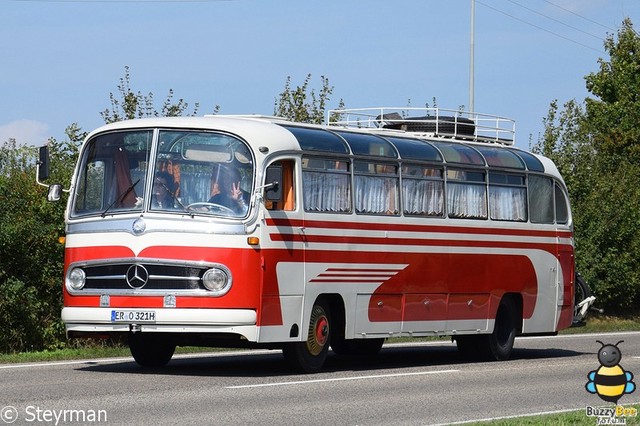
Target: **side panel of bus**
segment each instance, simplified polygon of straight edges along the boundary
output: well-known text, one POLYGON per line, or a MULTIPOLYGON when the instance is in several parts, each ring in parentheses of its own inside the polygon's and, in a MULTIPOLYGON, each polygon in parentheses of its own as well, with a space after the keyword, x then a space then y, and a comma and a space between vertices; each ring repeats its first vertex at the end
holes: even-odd
POLYGON ((412 336, 492 332, 499 304, 505 294, 513 294, 520 301, 524 333, 552 332, 564 325, 570 305, 573 248, 570 244, 571 232, 567 227, 557 230, 505 229, 498 224, 465 222, 438 219, 409 221, 399 217, 389 217, 303 212, 302 196, 299 191, 295 211, 266 210, 262 234, 265 278, 260 341, 287 341, 305 339, 310 309, 319 295, 335 295, 339 297, 345 318, 345 338, 389 337, 402 334, 412 336), (297 334, 291 331, 296 324, 297 334))

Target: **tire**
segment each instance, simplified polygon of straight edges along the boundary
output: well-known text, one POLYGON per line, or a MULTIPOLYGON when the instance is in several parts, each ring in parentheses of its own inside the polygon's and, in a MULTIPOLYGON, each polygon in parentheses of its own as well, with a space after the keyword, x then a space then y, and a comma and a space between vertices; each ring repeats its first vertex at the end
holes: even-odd
POLYGON ((175 351, 176 346, 161 335, 153 334, 136 333, 129 336, 129 345, 130 351, 134 359, 141 367, 148 368, 155 368, 164 367, 171 359, 175 351))
POLYGON ((478 355, 484 360, 497 361, 508 360, 511 356, 518 327, 520 315, 513 300, 509 299, 504 299, 498 308, 495 321, 494 329, 491 334, 476 336, 477 340, 478 355))
POLYGON ((331 347, 334 352, 339 355, 352 356, 372 356, 377 354, 381 349, 385 340, 384 338, 364 339, 351 339, 347 340, 343 338, 336 339, 335 336, 332 340, 331 347))
POLYGON ((575 326, 582 325, 584 317, 581 313, 581 309, 577 306, 579 303, 592 295, 590 289, 588 285, 584 279, 580 274, 576 272, 575 276, 574 299, 573 317, 573 321, 572 325, 575 326))
POLYGON ((331 338, 331 331, 332 323, 328 304, 319 298, 315 303, 311 311, 309 327, 306 341, 302 342, 289 343, 283 347, 283 354, 286 362, 294 371, 302 373, 315 373, 321 370, 326 360, 331 338))

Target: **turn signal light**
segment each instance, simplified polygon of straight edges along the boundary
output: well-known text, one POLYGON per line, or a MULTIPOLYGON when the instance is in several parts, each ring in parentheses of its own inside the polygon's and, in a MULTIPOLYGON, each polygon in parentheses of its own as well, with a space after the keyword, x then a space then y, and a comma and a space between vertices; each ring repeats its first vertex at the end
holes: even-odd
POLYGON ((248 237, 247 240, 248 245, 254 246, 259 245, 259 238, 257 237, 248 237))

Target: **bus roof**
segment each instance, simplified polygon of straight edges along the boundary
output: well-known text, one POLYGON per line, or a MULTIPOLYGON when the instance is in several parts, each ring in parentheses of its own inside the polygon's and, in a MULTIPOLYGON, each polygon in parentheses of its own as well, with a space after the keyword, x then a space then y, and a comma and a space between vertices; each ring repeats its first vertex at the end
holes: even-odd
POLYGON ((292 122, 279 117, 256 115, 207 115, 203 117, 159 117, 128 120, 107 124, 90 133, 88 138, 103 132, 148 128, 212 130, 228 132, 236 135, 251 143, 257 151, 266 148, 265 152, 303 151, 311 154, 350 155, 366 156, 383 160, 400 159, 411 161, 454 164, 479 167, 483 166, 548 173, 560 177, 555 165, 548 159, 513 147, 515 124, 512 119, 473 113, 473 119, 456 111, 428 108, 410 109, 423 115, 402 116, 391 108, 375 108, 354 110, 333 110, 328 125, 320 125, 292 122), (364 116, 368 117, 366 122, 355 118, 364 116), (491 119, 495 124, 491 126, 485 124, 491 119), (491 127, 492 137, 487 133, 491 127))

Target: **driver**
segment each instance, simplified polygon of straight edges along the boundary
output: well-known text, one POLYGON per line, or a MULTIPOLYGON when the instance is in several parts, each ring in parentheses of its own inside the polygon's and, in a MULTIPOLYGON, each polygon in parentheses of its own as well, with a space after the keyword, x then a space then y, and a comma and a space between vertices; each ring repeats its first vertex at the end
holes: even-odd
POLYGON ((174 201, 176 189, 175 182, 172 175, 165 171, 161 171, 156 173, 152 189, 152 207, 162 209, 171 209, 175 208, 174 201))
POLYGON ((218 166, 213 191, 214 195, 209 199, 209 203, 217 204, 225 207, 231 210, 236 214, 240 216, 245 215, 248 209, 248 204, 249 198, 248 193, 242 190, 240 186, 240 176, 236 168, 228 169, 226 167, 218 166))

